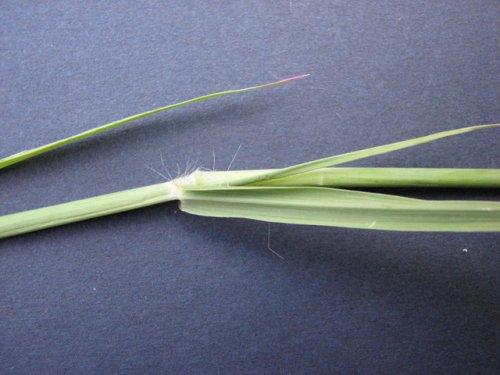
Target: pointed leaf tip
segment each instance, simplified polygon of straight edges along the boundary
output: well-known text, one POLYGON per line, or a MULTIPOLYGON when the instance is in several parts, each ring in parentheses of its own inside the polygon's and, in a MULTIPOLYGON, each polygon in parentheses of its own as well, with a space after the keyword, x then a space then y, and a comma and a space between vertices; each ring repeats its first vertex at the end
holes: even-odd
POLYGON ((293 77, 281 80, 276 83, 278 83, 282 84, 298 80, 309 76, 311 74, 301 74, 303 75, 298 75, 293 77))

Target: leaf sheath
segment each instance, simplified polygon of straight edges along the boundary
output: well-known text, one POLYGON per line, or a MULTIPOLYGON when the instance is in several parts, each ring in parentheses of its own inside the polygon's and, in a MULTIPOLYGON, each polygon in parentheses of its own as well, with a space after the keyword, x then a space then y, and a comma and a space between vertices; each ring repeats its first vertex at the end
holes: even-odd
MULTIPOLYGON (((304 173, 276 179, 263 181, 253 185, 258 186, 317 186, 347 188, 468 188, 500 188, 500 169, 423 168, 336 168, 323 168, 304 173)), ((194 175, 196 184, 201 186, 228 185, 233 181, 268 173, 272 174, 275 170, 216 171, 197 171, 194 175)))
POLYGON ((61 204, 17 213, 3 216, 0 217, 0 239, 21 234, 40 230, 62 225, 108 215, 157 204, 169 201, 176 200, 176 190, 172 189, 172 185, 167 183, 152 185, 94 197, 61 204))

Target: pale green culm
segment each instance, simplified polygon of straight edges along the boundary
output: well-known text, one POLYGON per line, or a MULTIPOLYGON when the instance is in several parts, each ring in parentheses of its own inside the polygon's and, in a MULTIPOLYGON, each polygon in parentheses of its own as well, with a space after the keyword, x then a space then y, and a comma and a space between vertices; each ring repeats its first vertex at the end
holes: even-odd
POLYGON ((394 195, 370 193, 346 188, 415 187, 500 188, 500 169, 376 168, 330 168, 333 166, 418 145, 446 137, 500 126, 500 124, 489 124, 462 128, 316 160, 280 169, 237 171, 196 171, 190 175, 162 183, 0 217, 0 239, 56 226, 170 201, 180 201, 180 209, 189 213, 205 216, 249 219, 281 223, 399 231, 461 232, 500 232, 500 202, 490 201, 442 201, 413 199, 394 195))

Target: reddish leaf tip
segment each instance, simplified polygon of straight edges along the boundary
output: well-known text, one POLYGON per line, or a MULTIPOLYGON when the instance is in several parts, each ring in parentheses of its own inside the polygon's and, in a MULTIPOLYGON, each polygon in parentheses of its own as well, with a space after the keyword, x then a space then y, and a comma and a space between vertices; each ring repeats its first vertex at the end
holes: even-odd
POLYGON ((278 81, 277 83, 286 83, 300 79, 304 78, 310 75, 311 74, 301 74, 303 75, 299 75, 289 78, 278 81))

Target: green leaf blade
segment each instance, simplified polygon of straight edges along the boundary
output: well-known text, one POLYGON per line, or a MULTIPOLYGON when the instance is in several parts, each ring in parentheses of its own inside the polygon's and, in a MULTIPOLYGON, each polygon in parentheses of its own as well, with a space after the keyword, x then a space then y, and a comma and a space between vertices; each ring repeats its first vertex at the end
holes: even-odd
POLYGON ((23 151, 7 157, 0 159, 0 170, 23 161, 48 152, 77 141, 115 128, 136 120, 162 112, 183 106, 193 103, 229 95, 247 92, 276 86, 288 83, 308 76, 307 74, 293 77, 275 82, 240 89, 223 91, 202 96, 159 108, 154 109, 97 127, 66 138, 35 148, 23 151))
POLYGON ((399 231, 464 232, 500 232, 500 202, 464 201, 431 201, 407 198, 396 196, 338 189, 311 187, 234 187, 205 190, 184 190, 181 199, 181 211, 204 216, 242 218, 281 223, 399 231))
POLYGON ((269 180, 277 179, 308 172, 345 163, 399 150, 431 142, 436 140, 479 130, 500 127, 500 123, 495 124, 481 125, 467 127, 440 132, 420 137, 356 151, 315 160, 268 172, 257 175, 236 179, 229 184, 234 186, 249 185, 269 180))

